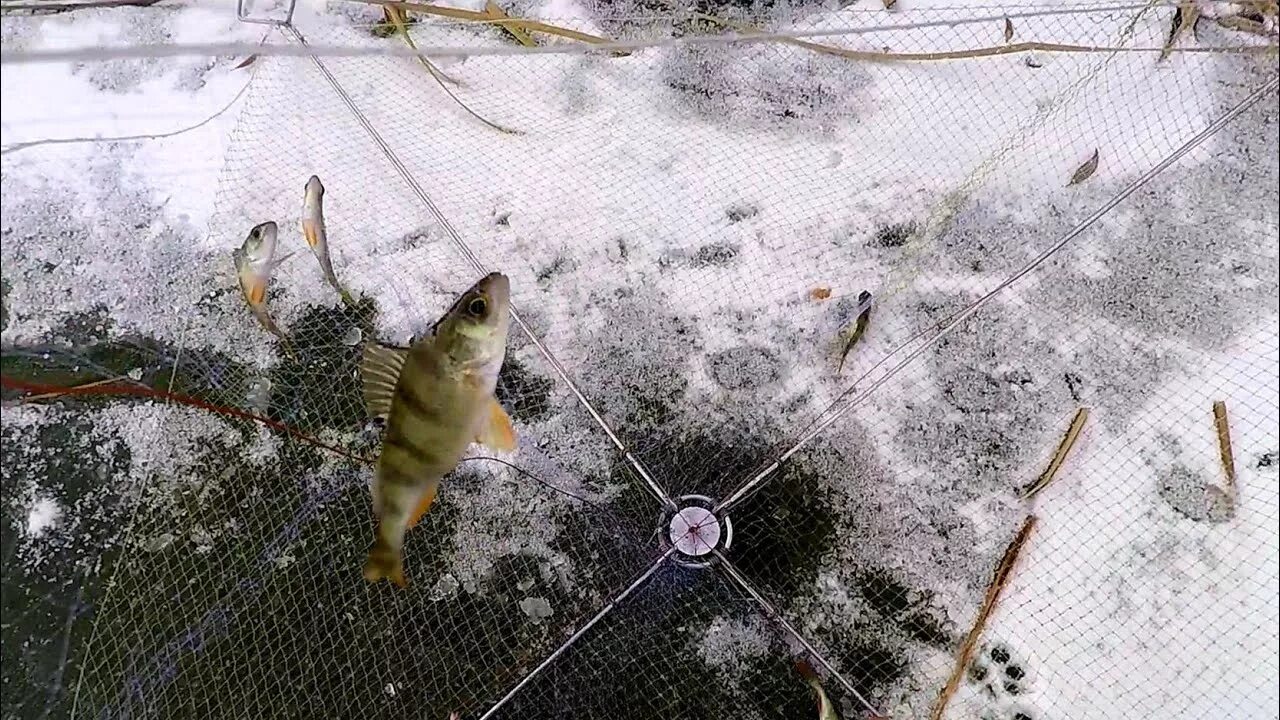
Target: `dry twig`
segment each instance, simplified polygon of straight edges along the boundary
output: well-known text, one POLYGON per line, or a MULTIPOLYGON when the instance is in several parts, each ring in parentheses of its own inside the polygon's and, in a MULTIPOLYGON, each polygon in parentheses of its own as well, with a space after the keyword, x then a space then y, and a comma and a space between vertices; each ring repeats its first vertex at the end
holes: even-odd
POLYGON ((1227 495, 1233 506, 1238 498, 1238 493, 1234 461, 1225 401, 1214 401, 1213 410, 1220 454, 1221 463, 1225 474, 1227 495))
POLYGON ((1088 418, 1089 412, 1088 408, 1079 408, 1046 469, 1035 481, 1024 487, 1021 493, 1023 499, 1031 499, 1051 483, 1064 463, 1067 456, 1074 446, 1084 425, 1088 418))
POLYGON ((931 714, 931 720, 940 720, 951 698, 957 689, 987 622, 1008 582, 1021 551, 1027 540, 1037 520, 1036 516, 1030 514, 1007 548, 993 576, 974 624, 961 646, 952 673, 940 694, 931 714))

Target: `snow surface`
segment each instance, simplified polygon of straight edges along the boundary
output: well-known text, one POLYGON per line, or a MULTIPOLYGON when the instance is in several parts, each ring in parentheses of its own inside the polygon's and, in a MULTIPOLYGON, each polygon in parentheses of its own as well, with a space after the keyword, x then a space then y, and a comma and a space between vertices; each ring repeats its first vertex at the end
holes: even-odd
MULTIPOLYGON (((458 95, 480 114, 524 133, 506 137, 465 116, 411 60, 359 59, 325 63, 480 260, 509 274, 524 318, 612 426, 670 490, 724 496, 891 350, 990 288, 1275 71, 1273 61, 1179 53, 1158 65, 1150 53, 1042 54, 936 64, 855 63, 784 44, 648 49, 625 58, 476 56, 441 66, 467 84, 458 95), (835 345, 864 288, 877 297, 871 329, 836 377, 835 345), (1096 147, 1103 161, 1087 183, 1063 186, 1096 147), (914 228, 935 228, 922 242, 899 243, 914 228)), ((809 498, 769 514, 779 529, 829 524, 812 565, 753 558, 745 524, 732 553, 818 647, 845 657, 864 641, 909 665, 872 697, 896 718, 925 716, 1006 544, 1028 509, 1041 520, 985 637, 979 663, 1016 681, 966 682, 948 717, 1275 717, 1278 711, 1277 368, 1277 116, 1273 97, 1200 148, 889 383, 795 458, 809 498), (1174 476, 1198 490, 1221 481, 1209 406, 1221 398, 1230 410, 1240 493, 1237 512, 1220 523, 1187 518, 1160 491, 1174 476), (1083 438, 1057 480, 1029 509, 1014 491, 1041 471, 1077 405, 1095 409, 1083 438), (905 587, 900 608, 869 589, 868 577, 905 587), (934 621, 943 640, 920 640, 908 619, 934 621)), ((335 272, 355 292, 377 300, 380 338, 398 342, 423 331, 475 273, 308 59, 219 57, 3 67, 4 348, 81 342, 67 327, 102 312, 96 332, 126 345, 141 337, 236 360, 256 382, 282 361, 235 291, 229 253, 257 221, 276 219, 285 248, 303 250, 276 272, 270 310, 287 331, 316 309, 340 305, 297 238, 302 186, 312 172, 323 177, 335 272), (195 124, 231 105, 205 126, 163 139, 16 147, 36 139, 166 134, 195 124)), ((270 580, 305 595, 367 541, 366 473, 331 457, 289 475, 298 444, 188 408, 145 402, 70 409, 6 406, 4 506, 27 524, 19 548, 5 548, 4 583, 39 589, 93 571, 95 555, 120 544, 182 618, 232 614, 258 639, 273 632, 255 613, 270 580), (55 453, 96 454, 96 485, 70 502, 54 477, 55 453), (261 489, 281 467, 297 496, 272 497, 261 489), (328 534, 290 531, 314 504, 328 534), (185 605, 182 592, 209 593, 215 605, 185 605)), ((534 641, 554 646, 649 562, 649 531, 629 518, 652 515, 607 441, 538 352, 517 332, 507 355, 551 388, 517 422, 520 467, 604 507, 602 515, 494 465, 474 464, 440 495, 439 577, 389 616, 424 621, 467 599, 497 593, 534 641), (509 575, 516 592, 492 589, 509 575)), ((5 47, 286 38, 236 21, 232 2, 4 18, 5 47)), ((1017 40, 1158 47, 1172 10, 1106 10, 1014 20, 1017 40)), ((747 667, 777 649, 763 617, 727 614, 685 629, 691 651, 737 693, 747 667)), ((815 40, 862 50, 936 51, 1002 43, 1002 22, 988 21, 815 40)), ((317 597, 316 653, 350 642, 382 634, 362 590, 317 597)), ((294 20, 312 42, 374 44, 375 7, 301 2, 294 20)), ((510 8, 600 34, 638 33, 645 7, 552 0, 510 8)), ((1029 6, 900 0, 895 22, 1000 16, 1029 6)), ((879 25, 885 14, 858 6, 839 13, 780 7, 773 16, 797 29, 879 25)), ((354 682, 410 699, 430 690, 408 668, 387 664, 354 682)), ((425 23, 414 30, 420 46, 498 42, 497 31, 425 23)), ((624 631, 604 624, 581 652, 600 652, 624 631)), ((346 446, 356 433, 315 421, 320 440, 346 446)), ((113 681, 111 661, 88 657, 89 676, 113 681)), ((1210 27, 1200 43, 1241 42, 1210 27)), ((812 549, 798 530, 777 546, 812 549)), ((335 383, 318 369, 294 382, 335 383)))

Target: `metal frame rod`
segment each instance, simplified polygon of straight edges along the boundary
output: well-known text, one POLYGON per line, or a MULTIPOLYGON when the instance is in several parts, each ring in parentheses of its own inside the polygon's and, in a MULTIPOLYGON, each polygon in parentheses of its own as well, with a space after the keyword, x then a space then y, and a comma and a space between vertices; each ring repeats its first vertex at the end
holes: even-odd
POLYGON ((712 550, 719 561, 717 566, 755 600, 770 618, 802 645, 809 654, 820 664, 855 698, 875 716, 879 717, 883 716, 834 666, 822 653, 788 622, 778 609, 774 606, 729 561, 720 550, 712 550))
POLYGON ((528 674, 482 715, 478 720, 488 720, 505 704, 570 647, 613 609, 652 576, 676 550, 671 547, 626 588, 607 603, 598 612, 528 674))
MULTIPOLYGON (((459 252, 476 271, 484 273, 488 271, 440 209, 360 109, 319 57, 311 56, 312 61, 338 96, 414 194, 427 209, 433 218, 446 232, 459 252)), ((657 483, 644 465, 629 449, 570 377, 566 369, 529 327, 513 303, 509 308, 512 319, 549 364, 641 478, 649 491, 662 504, 672 510, 679 509, 667 491, 657 483)), ((307 46, 306 38, 292 24, 284 27, 301 45, 307 46)))
MULTIPOLYGON (((1273 76, 1269 81, 1255 90, 1204 129, 1121 190, 1018 271, 964 309, 912 351, 845 404, 832 410, 827 417, 814 425, 772 463, 747 481, 714 509, 716 513, 727 512, 751 494, 786 461, 826 429, 861 403, 875 391, 992 300, 997 295, 1033 271, 1134 193, 1195 148, 1221 130, 1234 119, 1280 86, 1280 76, 1273 76)), ((856 383, 843 392, 836 402, 846 397, 857 387, 856 383)))

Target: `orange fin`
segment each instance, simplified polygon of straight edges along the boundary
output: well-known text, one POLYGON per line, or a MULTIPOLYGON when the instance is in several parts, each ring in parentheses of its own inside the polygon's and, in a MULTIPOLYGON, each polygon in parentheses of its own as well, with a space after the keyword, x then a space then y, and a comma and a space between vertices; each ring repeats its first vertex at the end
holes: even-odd
POLYGON ((432 483, 430 487, 424 492, 406 524, 406 528, 413 528, 425 514, 432 504, 436 496, 438 488, 438 483, 432 483))
POLYGON ((316 223, 310 220, 303 220, 302 223, 305 240, 311 248, 315 248, 319 240, 316 223))
POLYGON ((266 283, 251 281, 247 288, 247 297, 250 304, 256 306, 262 304, 265 298, 266 287, 266 283))
POLYGON ((517 446, 515 434, 510 418, 495 397, 491 396, 489 400, 489 407, 482 419, 480 427, 475 438, 476 442, 496 450, 507 451, 515 450, 517 446))

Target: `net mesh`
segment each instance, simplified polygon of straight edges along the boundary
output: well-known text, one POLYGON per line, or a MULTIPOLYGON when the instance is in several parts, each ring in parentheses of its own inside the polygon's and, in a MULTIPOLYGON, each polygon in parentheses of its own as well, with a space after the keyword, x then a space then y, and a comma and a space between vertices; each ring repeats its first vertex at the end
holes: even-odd
MULTIPOLYGON (((948 322, 1277 73, 1263 41, 1208 22, 1181 49, 1160 61, 1174 7, 1110 5, 1037 8, 772 9, 765 17, 709 6, 700 13, 608 5, 549 23, 610 38, 660 42, 624 56, 485 53, 514 42, 497 26, 418 18, 410 30, 418 45, 475 47, 464 61, 438 60, 459 100, 507 134, 465 113, 413 58, 258 57, 226 151, 207 233, 165 217, 163 200, 125 191, 132 169, 158 159, 132 143, 112 143, 93 158, 89 189, 59 181, 55 157, 4 157, 4 715, 136 717, 811 717, 817 700, 793 661, 811 663, 841 717, 928 717, 946 695, 944 718, 1265 717, 1277 707, 1277 393, 1280 229, 1274 92, 969 318, 934 338, 948 322), (517 313, 497 391, 521 438, 515 454, 465 460, 406 543, 408 589, 366 585, 357 575, 370 541, 369 462, 380 446, 360 396, 360 344, 422 337, 480 265, 509 274, 517 313), (268 306, 289 337, 292 357, 244 311, 228 258, 254 223, 274 219, 293 258, 276 271, 268 306), (692 560, 670 550, 668 503, 724 507, 721 558, 692 560), (358 299, 348 307, 324 281, 298 236, 304 182, 320 175, 335 272, 358 299), (8 378, 62 388, 110 377, 125 390, 19 404, 8 378), (782 27, 805 35, 795 42, 678 42, 713 30, 782 27), (1028 514, 1038 519, 1004 583, 992 579, 1028 514), (1225 402, 1235 477, 1225 478, 1214 402, 1225 402), (1038 489, 1081 407, 1089 410, 1059 472, 1038 489), (865 290, 873 298, 865 330, 840 364, 865 290), (33 531, 35 508, 56 505, 55 537, 33 531), (1024 41, 1081 47, 988 53, 1024 41)), ((390 43, 378 7, 348 3, 293 17, 307 43, 375 48, 390 43)), ((156 60, 114 60, 85 69, 93 83, 154 69, 156 60)), ((6 27, 58 26, 59 19, 6 19, 6 27)), ((185 168, 176 153, 157 176, 179 178, 185 168)), ((271 42, 298 43, 291 31, 270 29, 271 42)), ((125 42, 153 40, 144 21, 125 42)))

